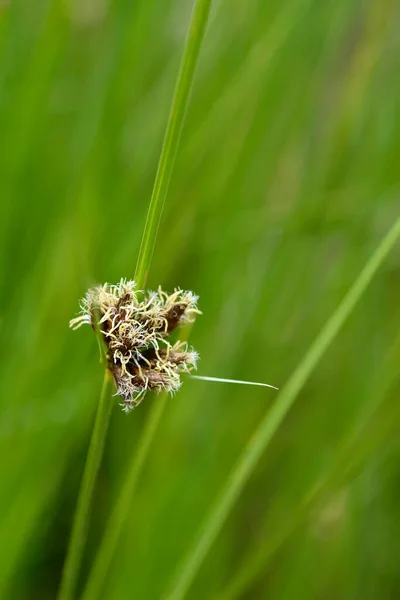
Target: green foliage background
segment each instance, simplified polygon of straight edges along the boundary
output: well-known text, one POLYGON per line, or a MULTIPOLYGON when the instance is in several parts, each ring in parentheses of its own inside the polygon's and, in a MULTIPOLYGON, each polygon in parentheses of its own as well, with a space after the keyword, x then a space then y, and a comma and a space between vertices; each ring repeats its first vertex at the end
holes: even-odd
MULTIPOLYGON (((268 382, 282 386, 399 212, 400 94, 400 17, 396 0, 286 0, 282 2, 219 0, 214 5, 161 226, 148 285, 187 288, 199 293, 202 313, 190 337, 201 358, 198 374, 268 382)), ((52 600, 56 593, 102 377, 95 337, 88 328, 71 333, 67 322, 78 311, 78 300, 90 285, 132 277, 191 8, 184 0, 55 0, 13 1, 0 10, 0 326, 1 330, 0 427, 0 598, 52 600)), ((349 599, 386 600, 400 596, 400 535, 399 338, 400 252, 397 246, 305 387, 256 470, 190 590, 189 598, 349 599), (249 575, 242 590, 238 584, 244 567, 249 575)), ((103 598, 160 599, 251 433, 276 397, 275 391, 186 380, 178 396, 170 399, 143 473, 103 598)), ((139 409, 127 417, 115 406, 96 494, 83 573, 85 577, 151 406, 158 399, 149 395, 139 409)))

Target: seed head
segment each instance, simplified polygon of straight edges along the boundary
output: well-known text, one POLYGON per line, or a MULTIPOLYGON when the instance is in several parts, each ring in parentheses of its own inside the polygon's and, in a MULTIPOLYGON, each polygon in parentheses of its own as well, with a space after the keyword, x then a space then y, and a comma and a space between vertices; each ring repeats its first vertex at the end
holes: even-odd
POLYGON ((167 338, 180 324, 193 322, 197 314, 201 314, 197 307, 197 297, 192 292, 176 289, 170 296, 159 287, 157 291, 137 291, 135 281, 122 280, 116 285, 106 284, 89 289, 86 295, 81 302, 81 314, 70 322, 70 327, 75 330, 84 324, 90 324, 94 330, 97 322, 107 350, 108 367, 113 374, 117 389, 117 394, 122 397, 124 410, 128 412, 140 403, 148 389, 154 389, 157 393, 163 390, 173 393, 181 386, 180 374, 195 369, 199 355, 185 343, 179 341, 171 345, 167 338))

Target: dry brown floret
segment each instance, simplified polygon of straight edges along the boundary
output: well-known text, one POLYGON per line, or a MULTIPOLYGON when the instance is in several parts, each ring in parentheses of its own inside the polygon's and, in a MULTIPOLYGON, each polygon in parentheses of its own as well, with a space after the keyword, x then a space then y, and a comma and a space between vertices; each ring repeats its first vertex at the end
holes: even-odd
POLYGON ((70 321, 70 327, 75 330, 84 324, 90 324, 94 330, 97 321, 107 349, 108 368, 112 371, 118 392, 123 400, 124 409, 128 411, 139 404, 147 390, 174 392, 181 386, 180 372, 189 372, 195 368, 199 356, 183 342, 177 342, 173 345, 166 339, 181 323, 191 323, 200 312, 197 308, 197 297, 191 292, 177 289, 170 296, 160 288, 156 291, 137 291, 135 281, 122 280, 116 285, 106 284, 89 289, 81 304, 81 315, 70 321))

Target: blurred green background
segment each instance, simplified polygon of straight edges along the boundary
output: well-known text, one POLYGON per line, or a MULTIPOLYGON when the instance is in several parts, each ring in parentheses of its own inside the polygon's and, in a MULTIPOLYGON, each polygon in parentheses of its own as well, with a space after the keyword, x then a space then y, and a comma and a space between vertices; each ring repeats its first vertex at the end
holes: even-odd
MULTIPOLYGON (((201 357, 198 374, 263 381, 282 387, 399 212, 400 96, 400 14, 397 0, 251 0, 215 0, 148 281, 149 287, 193 289, 200 297, 201 315, 190 338, 201 357)), ((0 22, 0 325, 1 329, 0 428, 0 599, 55 599, 102 377, 95 337, 87 327, 71 333, 67 322, 78 312, 78 300, 92 284, 132 277, 191 8, 185 0, 15 0, 1 5, 0 22)), ((400 597, 400 512, 399 359, 400 250, 397 246, 301 393, 235 507, 189 593, 188 598, 349 599, 386 600, 400 597)), ((176 397, 170 399, 143 473, 104 593, 104 599, 160 599, 251 433, 277 395, 271 390, 187 380, 176 397)), ((95 497, 81 586, 155 398, 149 394, 138 410, 127 416, 115 405, 95 497)))

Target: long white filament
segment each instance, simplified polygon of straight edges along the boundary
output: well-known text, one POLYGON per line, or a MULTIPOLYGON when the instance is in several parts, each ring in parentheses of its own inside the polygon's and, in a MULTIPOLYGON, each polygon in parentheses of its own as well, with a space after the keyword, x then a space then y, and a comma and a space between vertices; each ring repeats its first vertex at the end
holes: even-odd
POLYGON ((229 383, 246 385, 250 385, 266 387, 274 389, 279 390, 279 388, 265 383, 254 382, 237 380, 220 378, 206 376, 192 375, 190 377, 193 379, 215 382, 229 383))

